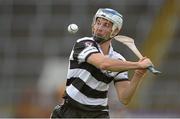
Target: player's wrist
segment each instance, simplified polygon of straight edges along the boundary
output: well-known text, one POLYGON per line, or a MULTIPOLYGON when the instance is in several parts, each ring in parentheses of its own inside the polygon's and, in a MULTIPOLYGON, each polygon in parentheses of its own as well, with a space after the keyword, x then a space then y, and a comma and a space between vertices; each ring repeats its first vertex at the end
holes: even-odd
POLYGON ((142 64, 140 63, 142 62, 136 62, 137 66, 136 70, 137 69, 139 69, 143 68, 142 64))
POLYGON ((146 72, 144 71, 135 70, 135 75, 139 77, 143 77, 144 76, 146 72))

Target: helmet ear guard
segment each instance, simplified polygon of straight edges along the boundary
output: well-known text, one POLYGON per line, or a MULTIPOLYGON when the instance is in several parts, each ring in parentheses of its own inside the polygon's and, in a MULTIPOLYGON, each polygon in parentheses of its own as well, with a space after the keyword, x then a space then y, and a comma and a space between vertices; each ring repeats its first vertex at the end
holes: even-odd
POLYGON ((119 32, 121 30, 116 27, 113 27, 116 25, 113 25, 112 31, 110 35, 110 39, 111 38, 115 37, 119 32))

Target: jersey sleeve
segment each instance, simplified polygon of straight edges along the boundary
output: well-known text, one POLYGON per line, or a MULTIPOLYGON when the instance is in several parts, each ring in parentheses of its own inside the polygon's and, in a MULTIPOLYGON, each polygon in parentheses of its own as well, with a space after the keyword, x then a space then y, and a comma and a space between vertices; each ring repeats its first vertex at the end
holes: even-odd
POLYGON ((96 45, 95 41, 91 40, 82 40, 84 41, 79 41, 78 43, 78 40, 74 46, 73 51, 73 59, 78 61, 79 63, 86 62, 88 57, 93 53, 98 53, 100 52, 97 47, 97 43, 96 45))
POLYGON ((126 72, 121 72, 117 73, 115 77, 114 78, 114 83, 121 81, 125 81, 129 80, 128 75, 128 71, 124 71, 126 72))

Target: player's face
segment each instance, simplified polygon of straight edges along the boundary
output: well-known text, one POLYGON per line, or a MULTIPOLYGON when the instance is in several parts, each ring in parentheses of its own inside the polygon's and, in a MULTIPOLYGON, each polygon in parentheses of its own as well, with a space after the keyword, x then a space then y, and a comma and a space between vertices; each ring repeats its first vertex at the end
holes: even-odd
POLYGON ((94 34, 97 36, 102 37, 100 38, 105 38, 105 39, 110 37, 110 35, 112 31, 112 26, 113 26, 112 22, 109 21, 103 18, 97 18, 96 22, 95 22, 93 30, 94 30, 94 34))

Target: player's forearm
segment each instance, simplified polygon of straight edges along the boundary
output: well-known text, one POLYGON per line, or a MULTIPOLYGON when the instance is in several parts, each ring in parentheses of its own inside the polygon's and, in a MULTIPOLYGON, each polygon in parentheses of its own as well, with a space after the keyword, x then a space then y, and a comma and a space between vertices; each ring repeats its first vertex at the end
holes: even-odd
POLYGON ((117 72, 129 70, 134 69, 140 68, 140 66, 138 62, 133 62, 127 61, 117 60, 106 58, 108 59, 105 59, 102 63, 100 67, 101 69, 106 70, 117 72))
POLYGON ((111 59, 107 57, 106 57, 100 53, 97 53, 90 55, 87 60, 87 62, 103 70, 107 70, 111 71, 116 72, 124 71, 134 69, 141 68, 141 66, 139 62, 135 62, 125 61, 115 59, 111 59))
POLYGON ((132 78, 128 87, 127 90, 125 90, 121 98, 121 101, 124 103, 122 104, 128 105, 131 100, 137 89, 140 84, 142 76, 138 75, 139 74, 134 74, 133 78, 132 78))

